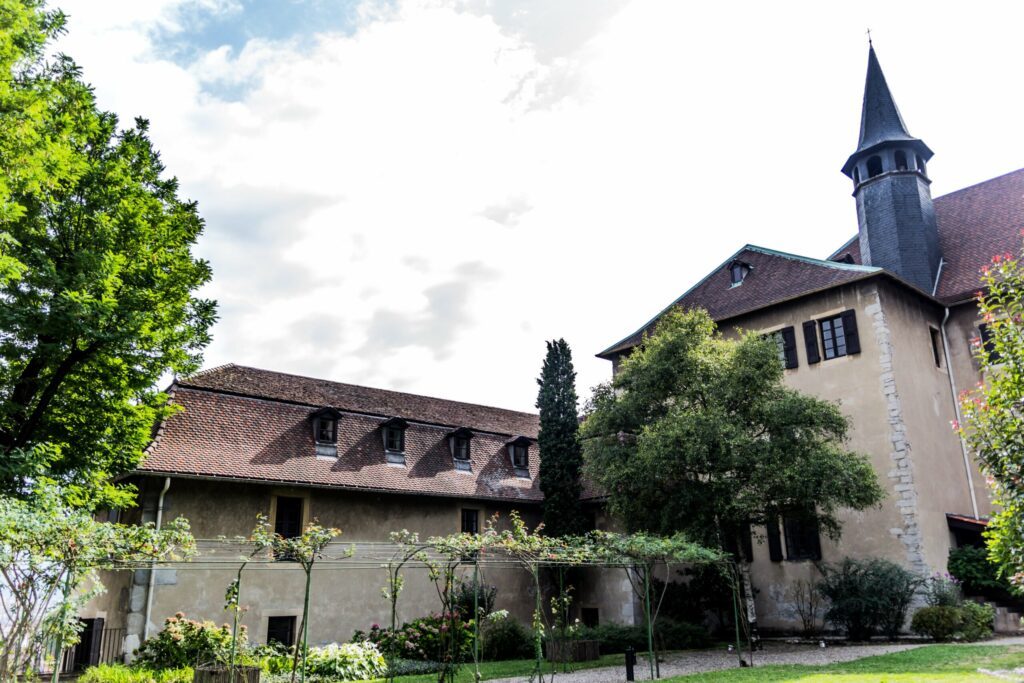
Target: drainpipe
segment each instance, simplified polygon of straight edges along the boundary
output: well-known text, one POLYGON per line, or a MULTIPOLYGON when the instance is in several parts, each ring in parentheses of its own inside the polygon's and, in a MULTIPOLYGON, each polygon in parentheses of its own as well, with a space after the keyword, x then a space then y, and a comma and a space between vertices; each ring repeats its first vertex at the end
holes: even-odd
MULTIPOLYGON (((143 642, 148 639, 150 628, 150 620, 155 584, 155 560, 151 567, 148 582, 146 607, 144 615, 144 619, 143 642)), ((164 484, 159 497, 155 525, 155 530, 160 530, 161 526, 164 507, 165 496, 171 484, 171 477, 165 477, 164 484)))
MULTIPOLYGON (((946 326, 950 313, 950 309, 947 305, 940 328, 946 367, 957 424, 961 424, 962 420, 958 397, 951 361, 946 326)), ((973 477, 970 464, 970 457, 962 434, 958 434, 962 452, 974 519, 979 520, 978 507, 973 482, 973 477)))

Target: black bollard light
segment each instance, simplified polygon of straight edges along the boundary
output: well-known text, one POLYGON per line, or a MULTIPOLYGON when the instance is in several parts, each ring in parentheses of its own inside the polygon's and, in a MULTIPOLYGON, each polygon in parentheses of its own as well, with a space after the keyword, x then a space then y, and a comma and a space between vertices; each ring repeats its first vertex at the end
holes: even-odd
POLYGON ((626 681, 635 681, 634 672, 634 667, 636 663, 636 650, 631 646, 627 646, 625 653, 626 677, 626 681))

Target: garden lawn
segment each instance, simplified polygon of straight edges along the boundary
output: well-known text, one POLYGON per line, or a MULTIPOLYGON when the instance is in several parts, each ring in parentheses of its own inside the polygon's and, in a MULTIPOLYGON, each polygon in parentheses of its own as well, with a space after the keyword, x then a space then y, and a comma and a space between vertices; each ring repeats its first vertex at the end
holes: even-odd
MULTIPOLYGON (((535 661, 531 660, 513 660, 497 662, 484 662, 480 664, 481 680, 488 680, 521 676, 526 680, 533 669, 535 661)), ((621 654, 605 655, 596 660, 585 662, 578 662, 570 664, 570 671, 576 671, 593 668, 617 666, 621 668, 623 664, 623 655, 621 654)), ((401 683, 437 683, 437 673, 397 677, 395 680, 401 683)), ((472 663, 467 663, 461 667, 456 678, 457 683, 473 683, 475 667, 472 663)), ((555 673, 561 673, 563 665, 544 662, 544 669, 545 673, 552 671, 552 667, 556 666, 555 673)))
POLYGON ((874 656, 842 663, 823 666, 791 665, 776 665, 745 669, 731 669, 676 677, 662 680, 682 683, 705 682, 713 683, 738 682, 866 683, 988 682, 1006 680, 977 672, 979 668, 990 670, 1010 670, 1024 666, 1024 646, 931 645, 896 653, 874 656))

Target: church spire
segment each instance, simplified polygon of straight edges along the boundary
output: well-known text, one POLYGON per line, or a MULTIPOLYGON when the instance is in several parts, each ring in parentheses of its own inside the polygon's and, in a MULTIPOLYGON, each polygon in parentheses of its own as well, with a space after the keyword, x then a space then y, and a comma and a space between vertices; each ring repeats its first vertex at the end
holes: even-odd
POLYGON ((883 267, 927 293, 934 291, 941 255, 935 216, 925 164, 933 155, 924 142, 910 135, 893 99, 873 47, 869 46, 868 65, 858 146, 843 167, 843 172, 853 180, 859 228, 859 239, 862 264, 883 267))
POLYGON ((914 149, 924 162, 930 159, 933 153, 923 142, 910 134, 901 116, 887 83, 873 46, 869 43, 868 65, 864 91, 859 139, 857 149, 849 158, 843 168, 845 174, 852 177, 852 171, 860 157, 888 143, 901 143, 914 149))

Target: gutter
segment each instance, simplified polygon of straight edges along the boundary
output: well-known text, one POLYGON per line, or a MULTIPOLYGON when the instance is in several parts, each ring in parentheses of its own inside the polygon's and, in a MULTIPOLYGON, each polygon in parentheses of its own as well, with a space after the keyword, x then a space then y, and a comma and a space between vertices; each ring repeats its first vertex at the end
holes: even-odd
MULTIPOLYGON (((950 308, 946 305, 943 319, 940 326, 946 368, 957 425, 961 424, 962 419, 951 361, 946 327, 950 314, 950 308)), ((958 432, 958 437, 960 442, 972 507, 973 516, 976 520, 980 519, 973 481, 973 477, 970 464, 970 458, 966 444, 962 435, 958 432)))
MULTIPOLYGON (((143 642, 149 638, 150 624, 150 619, 152 607, 155 584, 155 561, 149 571, 146 606, 144 615, 143 642)), ((171 477, 165 477, 163 487, 159 496, 155 526, 155 528, 158 532, 161 528, 165 497, 171 483, 171 477)))

